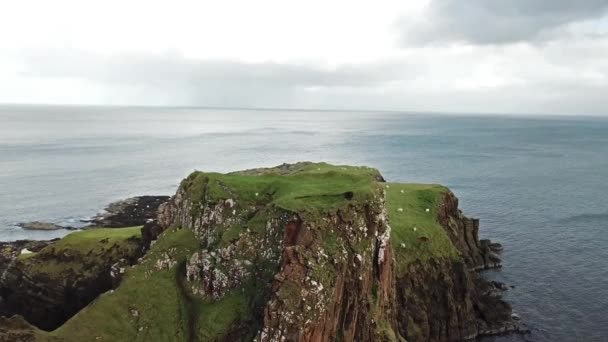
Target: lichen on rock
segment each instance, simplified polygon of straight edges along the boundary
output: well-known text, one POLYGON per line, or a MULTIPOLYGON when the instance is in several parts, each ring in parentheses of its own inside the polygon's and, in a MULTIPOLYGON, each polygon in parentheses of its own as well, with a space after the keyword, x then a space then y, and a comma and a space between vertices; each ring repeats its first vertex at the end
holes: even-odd
POLYGON ((481 278, 474 270, 497 266, 499 246, 478 238, 478 221, 464 216, 458 209, 457 199, 447 188, 435 185, 386 183, 377 170, 365 167, 336 166, 323 163, 298 163, 226 174, 195 172, 182 181, 175 195, 159 207, 157 219, 143 226, 143 245, 148 253, 131 267, 118 260, 112 263, 111 271, 123 278, 115 292, 105 294, 55 332, 53 338, 66 341, 76 336, 80 339, 129 340, 138 339, 204 341, 453 341, 518 329, 519 325, 511 316, 510 306, 502 300, 493 286, 481 278), (110 320, 94 320, 110 311, 115 316, 110 320))

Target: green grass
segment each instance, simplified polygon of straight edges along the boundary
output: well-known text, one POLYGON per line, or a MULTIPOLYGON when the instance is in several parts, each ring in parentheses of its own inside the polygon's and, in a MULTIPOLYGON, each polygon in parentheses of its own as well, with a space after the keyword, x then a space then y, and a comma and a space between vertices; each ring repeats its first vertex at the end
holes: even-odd
POLYGON ((124 257, 135 254, 136 250, 139 246, 139 238, 141 234, 141 227, 131 227, 127 228, 104 228, 85 230, 72 233, 57 241, 47 246, 38 252, 19 256, 20 267, 28 272, 32 276, 45 276, 51 278, 63 278, 71 274, 83 278, 95 275, 102 268, 107 267, 109 263, 113 263, 124 257))
POLYGON ((79 231, 69 234, 52 245, 52 248, 59 249, 68 249, 80 251, 84 253, 101 247, 100 241, 106 239, 108 244, 114 244, 132 237, 141 237, 141 226, 136 227, 118 228, 98 228, 79 231))
POLYGON ((115 291, 105 293, 58 329, 49 334, 50 337, 56 337, 66 341, 168 341, 187 340, 187 330, 188 316, 185 299, 181 293, 176 280, 179 269, 177 265, 170 269, 159 270, 155 269, 155 262, 166 252, 173 250, 172 257, 179 262, 184 262, 188 256, 200 247, 191 230, 178 230, 166 233, 154 246, 141 264, 128 270, 119 288, 115 291), (137 317, 133 316, 132 309, 137 311, 137 317))
POLYGON ((196 341, 220 341, 229 329, 245 321, 250 322, 249 296, 238 288, 218 301, 206 301, 191 295, 185 278, 185 262, 200 246, 192 231, 185 229, 173 229, 163 234, 148 253, 142 263, 128 270, 120 286, 113 292, 106 292, 55 331, 39 335, 41 341, 184 341, 191 340, 192 334, 196 334, 196 341), (163 257, 167 252, 178 263, 170 269, 158 270, 155 266, 158 259, 163 257), (137 315, 132 314, 137 310, 137 315))
POLYGON ((287 174, 280 175, 270 169, 256 173, 240 173, 226 174, 195 172, 182 182, 182 186, 186 189, 191 199, 201 202, 207 200, 236 199, 238 203, 244 203, 252 205, 266 205, 271 204, 283 209, 312 212, 329 211, 337 209, 351 201, 365 201, 370 199, 374 192, 374 178, 379 175, 377 170, 365 167, 335 166, 324 163, 305 164, 287 174))
POLYGON ((202 305, 200 309, 198 325, 198 339, 200 341, 213 341, 220 340, 227 330, 228 332, 231 327, 248 318, 250 312, 248 306, 248 298, 246 294, 240 290, 236 290, 231 293, 226 295, 220 300, 216 302, 209 302, 202 305))
POLYGON ((391 240, 397 260, 397 266, 400 271, 404 271, 410 263, 416 260, 426 261, 432 258, 447 258, 454 259, 459 258, 458 252, 452 243, 444 229, 437 220, 438 210, 443 195, 449 191, 446 187, 438 185, 389 183, 386 191, 386 202, 391 228, 391 240), (428 242, 420 241, 423 237, 427 238, 428 242), (426 212, 427 207, 430 211, 426 212))

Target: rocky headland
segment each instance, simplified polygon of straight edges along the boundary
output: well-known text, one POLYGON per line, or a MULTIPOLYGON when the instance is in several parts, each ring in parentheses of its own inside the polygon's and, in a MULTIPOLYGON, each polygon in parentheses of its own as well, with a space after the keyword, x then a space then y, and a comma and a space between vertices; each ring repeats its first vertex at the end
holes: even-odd
POLYGON ((499 267, 502 245, 479 239, 479 221, 464 216, 452 191, 439 185, 388 183, 375 168, 338 166, 321 163, 298 163, 226 174, 195 172, 182 181, 175 195, 134 207, 116 206, 109 210, 123 221, 101 218, 94 224, 107 227, 137 226, 129 228, 100 228, 75 232, 60 240, 0 243, 0 317, 0 341, 411 341, 464 341, 483 336, 525 330, 501 295, 505 285, 484 280, 477 270, 499 267), (139 217, 137 224, 124 217, 139 217))

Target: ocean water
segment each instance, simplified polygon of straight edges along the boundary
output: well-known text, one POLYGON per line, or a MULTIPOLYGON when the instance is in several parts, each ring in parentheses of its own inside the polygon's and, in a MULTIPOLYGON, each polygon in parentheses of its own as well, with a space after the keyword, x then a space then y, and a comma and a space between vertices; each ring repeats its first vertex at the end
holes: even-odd
POLYGON ((141 194, 172 194, 182 178, 195 169, 220 172, 306 160, 375 166, 391 181, 440 183, 449 186, 461 200, 461 207, 466 214, 481 218, 481 236, 505 244, 503 270, 486 272, 487 277, 503 281, 516 287, 506 292, 506 298, 532 330, 532 335, 490 338, 497 341, 608 341, 608 120, 596 118, 558 118, 491 116, 461 116, 414 113, 221 110, 205 109, 18 106, 2 106, 0 110, 0 240, 62 236, 64 231, 46 232, 24 231, 14 226, 18 222, 40 220, 73 225, 97 212, 110 201, 141 194))

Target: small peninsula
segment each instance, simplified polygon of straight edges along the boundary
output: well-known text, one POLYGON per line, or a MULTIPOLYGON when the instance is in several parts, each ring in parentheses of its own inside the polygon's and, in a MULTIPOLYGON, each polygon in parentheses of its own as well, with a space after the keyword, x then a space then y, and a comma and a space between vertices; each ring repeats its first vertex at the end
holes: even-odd
MULTIPOLYGON (((304 162, 223 174, 195 171, 182 181, 174 196, 144 198, 155 203, 140 212, 147 217, 143 226, 119 227, 116 221, 97 219, 109 226, 78 231, 56 240, 0 243, 0 341, 345 341, 466 341, 482 336, 526 330, 500 295, 505 285, 484 280, 477 271, 500 266, 500 245, 478 237, 479 221, 462 215, 455 195, 442 185, 387 182, 377 169, 304 162)), ((141 223, 130 215, 128 223, 141 223)))

